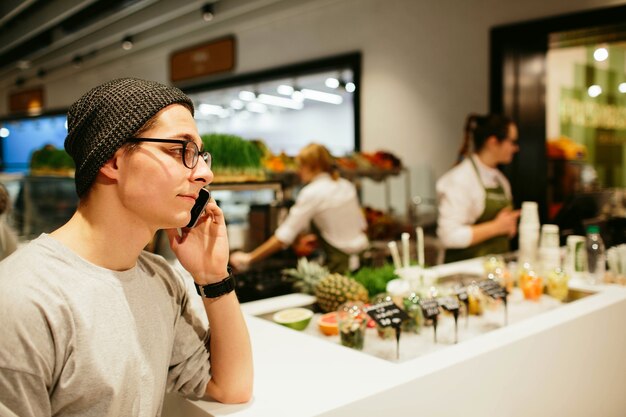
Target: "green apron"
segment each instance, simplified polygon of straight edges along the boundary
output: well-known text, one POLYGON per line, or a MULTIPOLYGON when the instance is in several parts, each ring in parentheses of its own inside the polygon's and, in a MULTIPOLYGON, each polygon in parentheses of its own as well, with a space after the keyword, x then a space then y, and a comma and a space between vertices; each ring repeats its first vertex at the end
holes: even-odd
MULTIPOLYGON (((494 237, 480 243, 461 249, 446 249, 445 256, 445 263, 453 262, 471 258, 479 257, 491 254, 504 253, 510 251, 510 244, 508 236, 504 235, 494 237)), ((485 191, 485 208, 481 215, 474 224, 479 224, 493 220, 502 209, 511 206, 511 201, 506 195, 501 184, 493 188, 486 188, 483 183, 476 166, 474 160, 470 158, 475 172, 479 180, 485 191)))
POLYGON ((312 232, 316 234, 317 238, 321 242, 321 246, 325 254, 325 267, 332 273, 344 274, 349 272, 349 263, 350 255, 349 255, 330 244, 324 239, 316 225, 312 221, 311 226, 312 232))

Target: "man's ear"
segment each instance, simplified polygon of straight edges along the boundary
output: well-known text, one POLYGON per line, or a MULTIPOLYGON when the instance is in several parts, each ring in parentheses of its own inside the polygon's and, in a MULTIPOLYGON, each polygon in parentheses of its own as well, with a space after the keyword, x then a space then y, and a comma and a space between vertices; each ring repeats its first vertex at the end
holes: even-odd
POLYGON ((118 154, 116 153, 112 158, 105 162, 103 166, 100 168, 99 173, 110 179, 117 179, 119 174, 118 159, 118 154))

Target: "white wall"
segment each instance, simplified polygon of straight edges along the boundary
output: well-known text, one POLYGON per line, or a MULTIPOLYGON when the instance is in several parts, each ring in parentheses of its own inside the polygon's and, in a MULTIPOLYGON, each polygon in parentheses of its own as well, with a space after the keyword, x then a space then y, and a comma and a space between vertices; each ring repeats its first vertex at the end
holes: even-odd
MULTIPOLYGON (((172 40, 159 47, 92 68, 66 69, 46 79, 46 99, 48 108, 66 107, 90 87, 110 78, 133 75, 167 82, 169 55, 171 51, 229 34, 235 34, 237 41, 237 73, 244 73, 358 50, 363 52, 362 103, 362 149, 368 151, 387 149, 400 156, 411 171, 411 193, 434 197, 434 180, 452 165, 460 140, 465 116, 470 112, 486 112, 488 108, 488 72, 489 28, 497 25, 624 3, 613 0, 415 0, 281 0, 270 4, 265 11, 218 24, 199 33, 172 40)), ((381 187, 366 187, 364 197, 367 204, 384 207, 381 187)), ((401 210, 404 203, 403 181, 394 181, 391 196, 401 210)), ((6 87, 0 87, 0 97, 7 97, 6 87)), ((6 103, 2 102, 0 113, 6 114, 6 103)))

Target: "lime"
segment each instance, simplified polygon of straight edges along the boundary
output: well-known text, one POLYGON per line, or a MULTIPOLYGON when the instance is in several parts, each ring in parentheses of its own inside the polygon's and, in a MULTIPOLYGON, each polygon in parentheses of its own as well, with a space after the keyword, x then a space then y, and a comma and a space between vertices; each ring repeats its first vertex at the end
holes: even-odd
POLYGON ((296 330, 301 330, 305 329, 308 325, 313 315, 313 311, 303 308, 291 308, 283 310, 276 312, 273 316, 273 320, 277 323, 296 330))

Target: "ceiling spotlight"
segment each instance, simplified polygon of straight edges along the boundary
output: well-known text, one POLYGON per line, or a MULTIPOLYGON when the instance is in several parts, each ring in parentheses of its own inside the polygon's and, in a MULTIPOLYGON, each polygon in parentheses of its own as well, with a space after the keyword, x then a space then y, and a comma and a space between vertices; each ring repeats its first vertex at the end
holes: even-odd
POLYGON ((208 22, 214 19, 214 9, 213 4, 208 4, 207 2, 202 8, 202 17, 205 22, 208 22))
POLYGON ((130 50, 132 48, 134 44, 133 40, 131 36, 126 36, 122 41, 121 45, 122 49, 126 50, 130 50))
POLYGON ((354 92, 356 90, 356 86, 353 82, 349 82, 345 84, 345 90, 350 93, 354 92))
POLYGON ((626 82, 623 82, 618 85, 618 89, 620 93, 626 93, 626 82))
POLYGON ((37 77, 41 79, 44 78, 47 73, 47 71, 43 68, 39 68, 37 72, 37 77))
POLYGON ((593 55, 595 60, 599 62, 605 61, 608 57, 609 54, 607 49, 603 47, 599 48, 595 50, 593 55))
POLYGON ((76 55, 72 60, 73 67, 76 68, 80 68, 82 65, 83 58, 79 55, 76 55))
POLYGON ((598 85, 591 85, 588 89, 588 95, 593 98, 598 97, 601 93, 602 95, 602 88, 598 85))
POLYGON ((24 85, 25 81, 26 80, 22 77, 17 77, 15 81, 15 86, 19 87, 23 85, 24 85))

